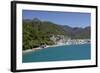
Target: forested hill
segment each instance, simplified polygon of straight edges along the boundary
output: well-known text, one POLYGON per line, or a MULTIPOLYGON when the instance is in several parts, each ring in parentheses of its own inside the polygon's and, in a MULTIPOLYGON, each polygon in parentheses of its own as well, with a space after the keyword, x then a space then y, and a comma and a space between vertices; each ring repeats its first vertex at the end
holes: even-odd
POLYGON ((30 48, 36 47, 42 44, 43 43, 50 45, 54 44, 55 43, 51 40, 50 39, 51 35, 62 35, 72 38, 90 38, 90 26, 89 26, 85 28, 77 28, 79 27, 73 28, 72 27, 65 25, 59 25, 52 22, 46 21, 42 21, 37 18, 32 19, 34 20, 24 19, 23 22, 23 50, 30 48))
POLYGON ((65 30, 63 28, 56 24, 48 21, 40 21, 40 20, 36 18, 32 20, 23 20, 23 26, 27 26, 31 26, 31 28, 37 31, 41 31, 41 33, 50 34, 57 34, 61 35, 61 34, 65 35, 65 30), (29 24, 30 25, 28 25, 28 24, 29 24))
POLYGON ((75 27, 73 28, 67 25, 63 25, 63 27, 61 24, 61 26, 68 34, 67 35, 69 36, 73 39, 90 39, 91 33, 91 28, 92 27, 88 26, 84 28, 80 27, 75 27))
POLYGON ((51 40, 50 39, 51 36, 54 35, 66 35, 64 30, 62 29, 63 28, 51 22, 46 21, 42 21, 36 18, 32 20, 23 20, 23 48, 24 50, 30 48, 37 47, 44 43, 44 44, 51 45, 55 43, 51 40))

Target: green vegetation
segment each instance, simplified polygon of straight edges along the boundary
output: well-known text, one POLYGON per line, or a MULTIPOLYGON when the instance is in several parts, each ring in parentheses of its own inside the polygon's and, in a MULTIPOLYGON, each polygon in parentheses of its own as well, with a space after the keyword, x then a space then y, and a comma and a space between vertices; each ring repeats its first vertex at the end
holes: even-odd
POLYGON ((54 23, 47 21, 42 21, 37 18, 32 19, 34 20, 23 20, 23 50, 30 49, 32 48, 39 47, 39 46, 44 44, 49 45, 53 45, 54 43, 54 41, 50 40, 50 37, 53 35, 64 35, 64 36, 76 39, 77 38, 90 38, 90 27, 84 28, 85 29, 81 28, 78 28, 76 29, 68 26, 58 25, 54 23))
POLYGON ((50 41, 50 37, 52 34, 55 35, 57 34, 62 35, 60 34, 64 35, 66 33, 62 32, 62 31, 59 27, 59 26, 50 22, 44 21, 40 21, 40 20, 36 18, 30 21, 31 20, 23 20, 23 50, 29 49, 30 48, 34 48, 40 46, 42 44, 44 44, 51 45, 55 43, 51 40, 50 41))

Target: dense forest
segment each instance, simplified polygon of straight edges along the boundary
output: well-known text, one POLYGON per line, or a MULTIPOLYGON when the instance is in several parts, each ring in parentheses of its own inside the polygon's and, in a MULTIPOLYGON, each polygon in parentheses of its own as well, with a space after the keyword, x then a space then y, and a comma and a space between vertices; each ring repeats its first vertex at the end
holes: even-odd
POLYGON ((50 39, 51 36, 54 35, 63 35, 69 37, 73 39, 75 39, 79 38, 77 39, 82 38, 80 39, 86 38, 90 38, 90 26, 83 28, 76 27, 74 28, 71 27, 66 25, 59 25, 52 22, 46 21, 42 21, 37 18, 32 19, 34 20, 24 19, 23 22, 23 50, 24 50, 37 47, 41 45, 42 44, 44 44, 51 45, 55 43, 51 40, 50 39))

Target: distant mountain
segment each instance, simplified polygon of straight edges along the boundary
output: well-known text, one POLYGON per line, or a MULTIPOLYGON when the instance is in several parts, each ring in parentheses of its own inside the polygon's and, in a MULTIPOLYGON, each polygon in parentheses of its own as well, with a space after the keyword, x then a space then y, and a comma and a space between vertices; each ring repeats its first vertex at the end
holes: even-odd
POLYGON ((63 25, 65 26, 61 26, 65 31, 69 32, 69 36, 74 39, 77 38, 90 38, 91 33, 91 29, 90 26, 88 26, 84 28, 78 27, 74 27, 74 28, 67 25, 63 25))

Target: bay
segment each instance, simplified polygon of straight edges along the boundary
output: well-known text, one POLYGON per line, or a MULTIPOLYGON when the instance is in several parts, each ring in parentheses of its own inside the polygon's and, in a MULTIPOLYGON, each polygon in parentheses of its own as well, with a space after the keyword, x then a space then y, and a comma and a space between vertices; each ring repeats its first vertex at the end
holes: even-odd
POLYGON ((25 53, 22 54, 22 63, 37 62, 41 62, 56 61, 64 61, 79 60, 84 60, 91 59, 91 44, 82 44, 80 45, 66 45, 54 47, 50 47, 39 50, 34 51, 25 53))

